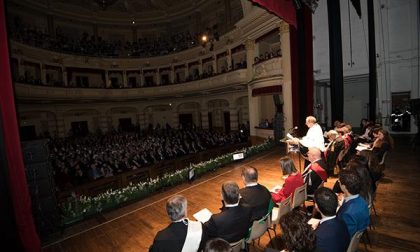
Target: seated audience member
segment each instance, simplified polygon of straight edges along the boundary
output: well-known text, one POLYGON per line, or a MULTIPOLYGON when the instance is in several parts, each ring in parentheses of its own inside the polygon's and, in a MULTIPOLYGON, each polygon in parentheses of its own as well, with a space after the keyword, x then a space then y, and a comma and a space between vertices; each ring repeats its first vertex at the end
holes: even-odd
POLYGON ((339 209, 337 213, 337 218, 343 221, 346 224, 349 234, 350 239, 357 231, 364 230, 368 227, 370 219, 368 205, 365 200, 361 197, 359 195, 361 188, 361 180, 359 176, 356 171, 352 170, 343 170, 339 175, 339 181, 340 187, 344 194, 344 201, 342 205, 339 209))
POLYGON ((390 135, 389 132, 383 129, 378 129, 377 132, 377 136, 373 144, 372 148, 372 152, 377 158, 380 162, 382 159, 384 154, 388 151, 392 149, 394 144, 393 139, 390 135))
POLYGON ((273 201, 276 203, 279 203, 294 193, 295 189, 303 185, 304 183, 301 173, 297 171, 292 160, 288 157, 282 157, 280 160, 280 166, 282 170, 283 175, 287 176, 283 185, 282 188, 277 191, 271 193, 273 201))
POLYGON ((322 218, 315 230, 316 242, 316 247, 317 251, 322 252, 342 252, 346 251, 350 241, 350 239, 347 228, 345 223, 340 220, 336 218, 336 210, 338 205, 337 196, 330 188, 323 187, 316 190, 314 197, 315 207, 320 214, 321 214, 322 218))
POLYGON ((222 239, 218 238, 210 240, 206 244, 204 252, 231 252, 232 250, 232 249, 229 243, 226 241, 222 239))
POLYGON ((230 243, 232 243, 240 240, 246 236, 251 225, 251 209, 243 206, 239 204, 239 188, 237 184, 232 181, 228 181, 223 184, 221 188, 223 201, 224 201, 224 207, 220 213, 213 214, 209 220, 204 224, 207 229, 208 234, 209 238, 221 238, 225 240, 230 243))
POLYGON ((308 153, 308 158, 311 163, 306 167, 302 175, 303 179, 307 186, 307 195, 309 196, 313 195, 316 189, 322 186, 323 182, 326 182, 328 177, 326 170, 326 165, 321 157, 321 153, 319 149, 315 148, 309 148, 308 153))
POLYGON ((166 206, 167 213, 172 222, 170 225, 156 234, 153 244, 149 249, 150 252, 157 251, 193 251, 202 250, 206 242, 206 234, 202 224, 199 222, 189 220, 186 218, 187 208, 187 199, 181 195, 177 195, 172 197, 167 201, 166 206))
POLYGON ((343 140, 336 130, 331 130, 326 133, 328 140, 329 138, 329 143, 326 148, 324 152, 324 154, 326 162, 326 166, 328 175, 330 176, 334 175, 334 168, 337 166, 338 162, 338 157, 339 153, 343 150, 344 146, 344 144, 343 140))
POLYGON ((286 247, 286 251, 293 252, 307 252, 314 251, 315 247, 315 235, 314 231, 311 226, 307 222, 308 220, 304 213, 302 213, 299 211, 291 211, 284 215, 280 219, 280 224, 282 231, 282 237, 286 247))
POLYGON ((256 168, 248 166, 242 169, 242 174, 241 176, 245 187, 239 190, 241 196, 240 203, 246 206, 251 208, 252 214, 252 220, 258 220, 265 216, 270 211, 269 206, 273 205, 271 201, 271 195, 268 189, 258 183, 258 172, 256 168))

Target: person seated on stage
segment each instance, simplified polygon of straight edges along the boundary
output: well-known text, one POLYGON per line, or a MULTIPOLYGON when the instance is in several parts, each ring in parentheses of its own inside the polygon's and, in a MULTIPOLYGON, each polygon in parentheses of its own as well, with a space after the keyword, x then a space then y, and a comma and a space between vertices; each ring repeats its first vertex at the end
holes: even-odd
POLYGON ((338 164, 338 157, 339 153, 343 150, 344 146, 344 144, 343 140, 336 130, 331 130, 327 132, 327 136, 329 140, 329 143, 325 149, 324 154, 324 155, 326 162, 326 169, 329 176, 335 175, 334 174, 334 169, 338 164))
POLYGON ((309 198, 313 197, 315 190, 323 185, 323 183, 327 181, 328 175, 326 171, 326 165, 324 161, 321 157, 321 151, 316 148, 309 148, 308 153, 308 158, 311 163, 307 166, 303 172, 302 176, 307 186, 307 194, 309 198))
POLYGON ((293 252, 293 251, 306 252, 315 251, 315 239, 316 239, 314 231, 311 226, 307 222, 308 220, 306 215, 299 211, 291 211, 280 217, 280 226, 282 230, 282 238, 286 247, 286 251, 293 252))
POLYGON ((316 118, 312 116, 308 116, 306 119, 306 126, 309 128, 306 134, 303 138, 299 140, 299 139, 295 138, 289 141, 289 143, 296 144, 300 144, 307 148, 315 147, 323 151, 325 147, 324 144, 324 139, 323 132, 321 126, 317 123, 316 118))
POLYGON ((230 243, 236 242, 245 237, 248 233, 249 227, 251 227, 251 208, 245 207, 239 204, 239 188, 236 182, 229 181, 224 183, 221 188, 223 201, 225 206, 220 213, 214 214, 211 217, 204 225, 206 227, 207 233, 209 238, 221 238, 230 243))
POLYGON ((280 159, 280 166, 282 170, 283 175, 287 177, 281 189, 277 189, 273 192, 271 192, 272 199, 275 203, 279 203, 294 193, 295 189, 303 185, 304 181, 300 172, 296 170, 296 169, 293 162, 289 157, 285 156, 280 159))
POLYGON ((364 230, 368 227, 370 220, 368 205, 365 200, 361 197, 359 195, 361 188, 361 179, 355 170, 342 170, 339 175, 339 179, 338 179, 340 187, 344 194, 344 201, 342 205, 337 212, 337 218, 345 223, 347 227, 350 239, 358 231, 364 230))
POLYGON ((258 170, 254 167, 248 166, 243 168, 241 176, 245 187, 239 190, 241 196, 240 203, 252 209, 252 220, 258 220, 265 216, 270 211, 269 207, 273 206, 271 198, 271 194, 267 188, 258 183, 258 170))
POLYGON ((167 200, 166 207, 167 213, 172 222, 171 224, 164 229, 158 232, 155 237, 152 245, 149 249, 149 251, 195 251, 202 250, 206 244, 207 236, 205 230, 200 222, 193 221, 186 219, 187 207, 187 199, 181 195, 176 195, 167 200))
POLYGON ((217 238, 208 241, 205 247, 204 252, 232 252, 232 249, 229 243, 223 239, 217 238))
POLYGON ((348 232, 346 225, 343 221, 336 218, 336 212, 338 205, 337 195, 330 189, 325 187, 323 187, 316 190, 314 195, 315 209, 320 213, 322 218, 315 230, 316 240, 316 245, 317 251, 328 252, 345 252, 349 244, 350 240, 348 232))
POLYGON ((394 146, 393 138, 390 136, 389 132, 381 128, 382 129, 378 129, 374 132, 377 136, 373 143, 372 148, 372 152, 376 157, 379 161, 383 159, 383 155, 388 151, 392 149, 394 146))

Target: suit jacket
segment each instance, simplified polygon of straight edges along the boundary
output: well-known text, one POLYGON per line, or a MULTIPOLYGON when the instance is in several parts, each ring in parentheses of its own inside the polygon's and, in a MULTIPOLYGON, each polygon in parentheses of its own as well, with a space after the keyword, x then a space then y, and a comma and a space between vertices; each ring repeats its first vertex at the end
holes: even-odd
POLYGON ((268 212, 268 208, 271 200, 271 194, 267 188, 259 184, 253 186, 243 187, 239 192, 241 196, 240 204, 247 207, 251 208, 252 216, 252 220, 258 220, 265 216, 268 212))
POLYGON ((316 251, 323 252, 345 252, 347 249, 350 242, 350 237, 345 223, 335 217, 334 219, 327 220, 320 224, 315 231, 316 239, 316 251))
POLYGON ((357 198, 344 202, 343 204, 339 209, 337 213, 337 218, 341 220, 346 224, 349 233, 350 239, 358 230, 364 230, 368 227, 370 220, 368 205, 362 197, 358 196, 357 198))
MULTIPOLYGON (((182 251, 183 246, 187 235, 188 226, 181 222, 174 222, 169 224, 166 228, 158 232, 155 237, 154 241, 152 245, 149 249, 150 252, 171 252, 182 251)), ((207 240, 207 235, 203 226, 202 236, 200 246, 200 250, 204 248, 207 240)))
POLYGON ((286 179, 281 190, 275 193, 271 193, 273 201, 276 203, 279 203, 285 199, 290 195, 294 193, 295 189, 303 185, 304 183, 303 178, 302 180, 302 176, 299 171, 296 175, 289 175, 286 179))
POLYGON ((243 238, 247 235, 252 223, 251 220, 251 208, 246 207, 239 205, 235 207, 225 207, 220 213, 212 215, 210 219, 203 225, 206 227, 207 233, 209 238, 221 238, 225 240, 230 243, 238 241, 243 238))

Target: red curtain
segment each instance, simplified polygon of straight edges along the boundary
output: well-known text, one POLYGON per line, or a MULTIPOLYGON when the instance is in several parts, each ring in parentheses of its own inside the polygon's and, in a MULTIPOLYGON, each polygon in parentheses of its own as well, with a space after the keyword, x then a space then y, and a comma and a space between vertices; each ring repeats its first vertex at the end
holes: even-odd
POLYGON ((253 2, 263 7, 274 14, 278 16, 288 23, 289 24, 295 27, 297 27, 295 6, 294 8, 293 0, 250 0, 253 2))
POLYGON ((8 46, 5 15, 4 1, 0 0, 0 91, 0 114, 3 125, 3 130, 4 142, 8 166, 10 191, 14 209, 17 227, 21 241, 25 251, 41 251, 40 241, 36 231, 32 215, 31 204, 31 200, 28 189, 23 161, 18 128, 15 105, 14 98, 14 93, 11 76, 9 58, 8 46))

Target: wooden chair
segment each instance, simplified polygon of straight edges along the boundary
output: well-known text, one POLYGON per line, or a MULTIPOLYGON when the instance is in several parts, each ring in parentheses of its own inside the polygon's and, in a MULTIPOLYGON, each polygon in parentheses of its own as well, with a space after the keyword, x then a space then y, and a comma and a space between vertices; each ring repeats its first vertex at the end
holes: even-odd
POLYGON ((306 189, 307 185, 305 184, 295 189, 293 196, 292 204, 291 205, 291 209, 294 209, 299 206, 304 205, 305 201, 306 201, 307 195, 306 189))

